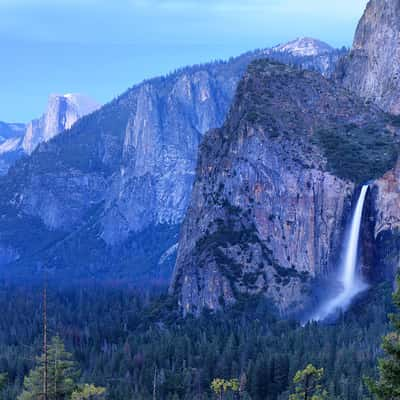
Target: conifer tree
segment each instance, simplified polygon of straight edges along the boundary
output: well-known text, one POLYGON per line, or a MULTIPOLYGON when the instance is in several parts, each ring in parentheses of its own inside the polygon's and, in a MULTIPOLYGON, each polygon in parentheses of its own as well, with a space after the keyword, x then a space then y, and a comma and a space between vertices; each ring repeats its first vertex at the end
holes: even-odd
POLYGON ((238 392, 240 384, 238 379, 233 379, 227 380, 219 378, 217 378, 213 380, 211 384, 211 388, 218 397, 219 400, 222 400, 224 395, 225 394, 230 391, 234 393, 238 392))
MULTIPOLYGON (((92 385, 86 385, 81 387, 76 383, 79 376, 76 364, 73 360, 71 354, 65 350, 64 344, 60 338, 55 336, 48 347, 47 356, 47 386, 48 390, 47 395, 47 400, 94 399, 105 391, 103 388, 97 388, 92 385)), ((24 382, 24 388, 17 400, 36 400, 44 398, 43 389, 45 358, 43 353, 37 360, 37 366, 29 372, 29 376, 25 377, 24 382)))
POLYGON ((77 389, 72 393, 71 400, 89 400, 100 399, 101 397, 105 392, 105 388, 99 387, 97 387, 92 384, 85 384, 77 389))
POLYGON ((383 340, 382 347, 385 353, 385 357, 380 359, 378 362, 379 380, 375 382, 370 379, 367 381, 367 385, 371 393, 379 400, 396 400, 400 399, 400 275, 397 279, 397 289, 393 296, 393 301, 397 309, 397 313, 389 316, 393 327, 393 331, 384 337, 383 340))
POLYGON ((7 374, 5 373, 1 373, 0 376, 0 391, 3 390, 6 385, 7 379, 7 374))
POLYGON ((309 364, 305 369, 297 372, 294 377, 293 381, 295 385, 295 393, 289 396, 289 400, 323 400, 327 399, 327 392, 323 388, 320 383, 323 376, 324 371, 322 368, 318 369, 311 364, 309 364))

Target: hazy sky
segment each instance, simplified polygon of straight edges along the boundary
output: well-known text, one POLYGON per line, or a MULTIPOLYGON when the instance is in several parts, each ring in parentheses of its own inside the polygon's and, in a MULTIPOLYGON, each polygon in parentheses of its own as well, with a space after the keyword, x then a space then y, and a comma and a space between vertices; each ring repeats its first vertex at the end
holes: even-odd
POLYGON ((166 73, 175 68, 190 64, 237 55, 245 51, 274 45, 302 36, 316 37, 338 47, 351 44, 356 26, 368 0, 139 0, 0 0, 0 57, 0 120, 12 122, 24 122, 40 115, 44 109, 50 93, 80 92, 90 95, 100 102, 105 103, 142 79, 166 73))

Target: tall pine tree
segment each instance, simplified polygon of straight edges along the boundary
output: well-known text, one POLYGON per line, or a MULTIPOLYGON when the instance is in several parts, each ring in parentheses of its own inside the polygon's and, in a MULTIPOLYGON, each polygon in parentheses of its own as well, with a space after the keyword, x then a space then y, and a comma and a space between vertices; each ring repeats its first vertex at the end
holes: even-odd
POLYGON ((321 386, 320 382, 322 379, 324 372, 323 368, 318 369, 311 364, 309 364, 305 369, 297 372, 293 380, 295 387, 295 393, 289 396, 289 400, 326 400, 328 395, 325 389, 321 386))
MULTIPOLYGON (((93 396, 102 394, 106 391, 102 388, 97 388, 92 385, 86 385, 81 387, 77 382, 79 375, 76 365, 72 358, 71 354, 65 350, 64 344, 60 338, 55 336, 48 347, 47 356, 47 400, 67 400, 74 399, 97 398, 93 396)), ((37 360, 37 365, 24 380, 24 388, 17 400, 36 400, 45 398, 43 392, 44 384, 45 356, 43 353, 37 360)))

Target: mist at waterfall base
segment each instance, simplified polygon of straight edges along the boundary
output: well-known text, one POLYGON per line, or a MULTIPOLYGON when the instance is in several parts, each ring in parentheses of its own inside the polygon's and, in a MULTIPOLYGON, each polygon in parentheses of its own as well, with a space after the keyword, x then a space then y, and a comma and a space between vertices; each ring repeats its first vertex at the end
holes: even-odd
POLYGON ((363 280, 359 271, 358 264, 359 243, 360 231, 365 200, 368 189, 368 185, 364 185, 361 190, 356 206, 352 215, 351 223, 348 231, 346 235, 346 240, 343 249, 344 254, 342 260, 338 280, 340 284, 340 290, 326 300, 309 319, 312 321, 323 321, 348 308, 355 297, 363 291, 367 289, 368 285, 363 280))

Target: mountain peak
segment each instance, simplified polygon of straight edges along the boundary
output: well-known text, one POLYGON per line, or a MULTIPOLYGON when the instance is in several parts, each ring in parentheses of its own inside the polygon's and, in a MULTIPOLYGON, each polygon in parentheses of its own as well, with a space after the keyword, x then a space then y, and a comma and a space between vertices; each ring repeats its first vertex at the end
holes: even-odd
POLYGON ((50 94, 46 111, 40 119, 31 121, 28 125, 26 133, 23 142, 23 150, 29 154, 36 148, 39 143, 49 140, 63 131, 71 128, 76 121, 84 116, 93 112, 100 108, 99 104, 88 96, 76 93, 69 93, 64 95, 56 94, 50 94))
POLYGON ((82 115, 86 115, 100 108, 101 105, 95 101, 95 100, 90 97, 83 94, 77 93, 68 93, 63 95, 63 96, 71 105, 75 106, 79 110, 82 115))
POLYGON ((333 49, 330 45, 326 43, 316 39, 308 37, 301 37, 287 43, 278 45, 273 48, 274 51, 291 53, 291 55, 298 56, 315 56, 331 52, 333 49))
MULTIPOLYGON (((64 102, 66 106, 74 111, 74 113, 81 117, 95 111, 102 106, 89 96, 79 93, 67 93, 65 94, 50 94, 48 102, 48 111, 52 106, 52 104, 57 103, 64 102)), ((66 127, 67 129, 71 127, 66 127)))

